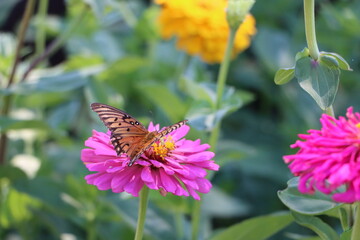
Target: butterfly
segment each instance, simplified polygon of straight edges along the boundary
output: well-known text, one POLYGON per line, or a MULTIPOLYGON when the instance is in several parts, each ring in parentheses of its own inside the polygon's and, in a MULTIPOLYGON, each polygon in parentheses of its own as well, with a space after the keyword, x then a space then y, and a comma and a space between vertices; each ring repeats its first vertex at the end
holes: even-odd
POLYGON ((175 130, 186 124, 187 120, 184 120, 169 126, 160 131, 154 131, 150 132, 137 120, 125 112, 109 105, 98 103, 91 103, 91 109, 96 112, 101 120, 111 132, 110 140, 118 156, 123 153, 127 154, 131 158, 127 166, 132 166, 137 159, 158 140, 175 130))

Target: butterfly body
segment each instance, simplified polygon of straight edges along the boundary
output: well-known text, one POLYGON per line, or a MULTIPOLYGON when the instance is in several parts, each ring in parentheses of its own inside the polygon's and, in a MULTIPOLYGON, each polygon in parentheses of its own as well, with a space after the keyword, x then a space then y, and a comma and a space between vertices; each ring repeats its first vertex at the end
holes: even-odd
POLYGON ((131 158, 128 166, 132 166, 135 161, 148 149, 157 141, 171 132, 177 129, 186 123, 188 120, 184 120, 165 128, 161 131, 156 131, 150 132, 137 120, 125 112, 109 105, 98 103, 92 103, 91 106, 92 110, 96 112, 99 116, 99 117, 110 131, 111 133, 110 140, 117 154, 118 155, 125 153, 131 158))

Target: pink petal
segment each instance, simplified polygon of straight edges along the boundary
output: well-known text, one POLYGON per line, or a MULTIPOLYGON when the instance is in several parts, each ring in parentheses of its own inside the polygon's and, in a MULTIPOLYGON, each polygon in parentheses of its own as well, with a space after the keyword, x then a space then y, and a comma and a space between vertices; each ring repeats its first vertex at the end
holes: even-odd
POLYGON ((185 125, 182 126, 178 129, 175 131, 169 134, 174 138, 172 139, 176 142, 180 139, 182 138, 189 132, 190 128, 189 126, 185 125))
POLYGON ((160 169, 160 177, 163 184, 164 189, 168 192, 175 193, 176 187, 177 189, 177 184, 175 184, 174 180, 173 182, 173 178, 168 176, 164 171, 165 170, 160 169))

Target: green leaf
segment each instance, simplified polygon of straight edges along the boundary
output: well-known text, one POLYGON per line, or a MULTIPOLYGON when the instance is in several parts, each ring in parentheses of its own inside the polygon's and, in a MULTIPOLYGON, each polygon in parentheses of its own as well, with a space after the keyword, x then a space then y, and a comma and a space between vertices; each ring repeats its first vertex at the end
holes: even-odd
POLYGON ((341 234, 340 239, 341 240, 347 240, 351 239, 352 230, 347 230, 349 231, 345 231, 341 234))
POLYGON ((305 47, 302 51, 297 53, 295 57, 295 58, 296 63, 299 59, 309 57, 310 55, 308 48, 305 47))
POLYGON ((245 91, 238 91, 231 87, 226 87, 224 92, 223 99, 220 109, 216 110, 211 96, 215 94, 215 85, 213 86, 209 85, 203 93, 203 99, 193 102, 187 114, 187 118, 190 122, 192 126, 199 130, 205 130, 209 131, 223 118, 230 113, 235 111, 253 99, 253 95, 245 91))
POLYGON ((29 195, 25 193, 20 192, 14 189, 10 188, 8 192, 4 195, 5 200, 2 206, 4 206, 3 210, 1 206, 0 217, 1 223, 6 225, 13 223, 16 225, 24 223, 29 221, 33 216, 32 209, 40 206, 41 202, 35 199, 29 195))
POLYGON ((176 213, 178 214, 183 213, 190 213, 191 210, 190 203, 188 200, 179 196, 171 194, 168 194, 165 198, 157 192, 155 191, 150 191, 150 196, 151 202, 160 208, 167 212, 176 213))
POLYGON ((339 64, 336 58, 328 55, 322 55, 321 57, 320 55, 320 59, 319 61, 325 65, 330 68, 338 68, 339 66, 339 64))
POLYGON ((12 11, 13 8, 17 5, 20 0, 4 0, 1 2, 0 15, 0 23, 4 23, 8 16, 12 11))
POLYGON ((291 40, 288 34, 278 29, 261 26, 258 30, 256 37, 252 46, 253 46, 257 56, 260 60, 263 65, 267 68, 272 71, 276 71, 280 67, 288 66, 292 65, 293 59, 291 51, 290 44, 291 40))
POLYGON ((251 208, 250 204, 246 203, 246 202, 234 197, 227 194, 221 189, 214 186, 208 194, 204 195, 203 200, 203 205, 202 205, 204 213, 209 216, 222 218, 226 218, 242 216, 249 214, 251 208), (214 206, 220 202, 226 202, 226 204, 218 205, 215 209, 214 206))
POLYGON ((348 215, 352 215, 352 210, 350 205, 344 205, 339 208, 338 213, 342 227, 342 229, 350 229, 352 224, 351 220, 352 218, 348 215))
POLYGON ((144 12, 142 16, 138 21, 136 25, 135 30, 138 35, 144 39, 152 41, 157 40, 159 37, 159 31, 157 23, 157 19, 159 14, 159 9, 156 5, 151 7, 147 8, 144 12))
POLYGON ((149 100, 153 102, 153 104, 159 107, 165 112, 172 122, 175 122, 183 119, 187 108, 186 106, 180 98, 170 90, 167 86, 158 84, 145 84, 147 85, 142 85, 139 88, 144 95, 146 95, 149 100))
MULTIPOLYGON (((302 240, 322 240, 320 237, 316 236, 309 237, 307 236, 305 237, 299 238, 302 240)), ((295 239, 297 239, 296 237, 295 239)))
POLYGON ((121 76, 139 71, 148 65, 149 62, 145 59, 140 57, 134 56, 128 56, 120 59, 114 62, 98 76, 100 80, 107 81, 107 82, 112 81, 116 82, 116 83, 120 82, 123 84, 126 79, 120 80, 121 76))
POLYGON ((237 110, 243 106, 244 105, 254 100, 254 98, 253 94, 247 91, 239 90, 238 90, 233 87, 226 87, 224 92, 223 99, 221 104, 221 108, 227 108, 228 112, 232 112, 237 110))
POLYGON ((191 106, 186 115, 186 119, 188 119, 192 127, 193 127, 199 130, 210 130, 214 127, 215 123, 215 113, 213 110, 212 106, 207 101, 203 101, 199 100, 201 101, 196 101, 191 104, 191 106))
POLYGON ((27 179, 27 177, 25 173, 20 169, 16 167, 9 165, 4 165, 0 167, 0 179, 2 178, 6 178, 10 180, 11 181, 18 179, 27 179))
POLYGON ((332 105, 335 99, 338 88, 339 82, 340 69, 336 66, 336 62, 332 61, 336 58, 329 59, 331 58, 328 56, 322 59, 320 57, 319 61, 315 61, 309 57, 304 57, 297 60, 295 68, 295 75, 300 85, 306 92, 310 94, 319 106, 320 108, 324 110, 332 105))
POLYGON ((281 213, 264 216, 252 218, 239 223, 234 225, 215 235, 215 236, 209 239, 214 240, 221 240, 225 239, 240 240, 245 240, 254 239, 259 240, 266 239, 287 226, 294 220, 290 213, 286 212, 287 213, 281 213))
POLYGON ((324 240, 335 240, 339 239, 339 237, 335 230, 333 229, 327 224, 320 219, 320 218, 308 215, 304 215, 299 213, 293 212, 292 213, 292 214, 294 218, 297 223, 308 228, 312 230, 319 236, 324 240))
POLYGON ((280 69, 276 72, 274 80, 275 84, 280 85, 282 85, 292 80, 293 79, 295 74, 293 73, 295 72, 294 68, 283 68, 281 69, 280 69))
POLYGON ((191 79, 183 77, 181 80, 181 88, 196 101, 191 103, 191 107, 186 115, 192 126, 199 130, 205 130, 210 131, 215 125, 218 122, 225 116, 230 113, 235 111, 240 108, 244 105, 253 100, 253 96, 250 92, 237 90, 235 88, 227 86, 225 87, 220 109, 216 110, 216 84, 203 82, 201 83, 196 82, 191 79))
POLYGON ((86 3, 90 6, 93 11, 95 16, 100 20, 102 19, 104 12, 105 6, 107 2, 108 1, 96 0, 85 0, 86 3))
POLYGON ((122 96, 117 90, 117 89, 103 82, 96 79, 90 79, 88 83, 85 88, 86 95, 90 101, 90 102, 94 102, 107 103, 111 105, 114 101, 114 106, 123 106, 124 104, 124 100, 122 96))
MULTIPOLYGON (((3 82, 2 78, 8 78, 10 68, 13 63, 13 61, 15 53, 16 41, 13 35, 10 34, 0 33, 0 78, 1 86, 5 86, 5 82, 3 82)), ((0 19, 1 17, 1 10, 3 10, 3 4, 0 10, 0 19)))
POLYGON ((67 175, 65 178, 66 192, 72 196, 73 197, 84 202, 91 202, 97 200, 95 199, 99 197, 99 195, 104 194, 103 192, 99 191, 91 185, 88 185, 83 179, 76 177, 73 175, 67 175))
POLYGON ((65 128, 76 122, 76 120, 80 111, 81 106, 79 101, 69 101, 67 102, 62 104, 52 109, 47 119, 48 124, 54 129, 58 129, 65 128))
POLYGON ((6 117, 0 117, 0 132, 4 132, 9 130, 22 129, 35 129, 50 130, 50 129, 47 123, 43 121, 39 120, 22 120, 6 117))
POLYGON ((83 86, 87 83, 89 76, 100 73, 104 68, 103 66, 97 66, 79 70, 56 75, 52 76, 46 76, 38 78, 36 81, 27 82, 23 82, 18 84, 13 85, 10 89, 0 90, 0 93, 7 94, 18 94, 27 95, 35 93, 48 92, 60 92, 73 90, 79 88, 83 86))
POLYGON ((337 61, 339 65, 339 68, 343 70, 352 71, 351 67, 350 66, 347 62, 343 57, 336 53, 328 52, 321 52, 321 56, 329 56, 334 57, 337 61))
POLYGON ((98 66, 104 63, 104 61, 101 57, 101 56, 94 54, 92 55, 89 54, 85 55, 74 55, 72 56, 64 63, 65 71, 75 71, 78 69, 85 68, 91 66, 98 66))
POLYGON ((341 205, 341 204, 334 202, 329 195, 327 195, 317 192, 313 195, 303 194, 298 191, 298 178, 293 178, 288 181, 288 187, 284 190, 278 192, 278 196, 283 203, 290 209, 297 212, 304 214, 323 214, 323 213, 341 205))
POLYGON ((231 161, 240 161, 244 159, 244 157, 251 154, 251 152, 256 151, 252 147, 240 141, 223 139, 218 145, 217 147, 216 156, 219 160, 217 163, 221 165, 225 165, 231 161))
POLYGON ((214 108, 216 103, 216 86, 215 84, 203 83, 205 82, 201 83, 196 82, 191 79, 182 76, 181 80, 182 90, 192 97, 194 99, 200 102, 204 101, 209 103, 207 104, 213 108, 214 108))
POLYGON ((46 204, 55 208, 62 209, 66 209, 66 203, 62 200, 61 196, 63 193, 63 185, 61 185, 57 182, 50 178, 41 176, 38 176, 32 179, 20 179, 16 181, 13 185, 16 190, 27 194, 40 201, 44 204, 46 204), (46 189, 46 191, 43 190, 46 189))
POLYGON ((139 70, 144 67, 148 65, 150 63, 145 59, 140 57, 134 56, 128 56, 123 58, 122 58, 114 63, 112 66, 112 68, 116 68, 116 73, 119 74, 126 74, 134 72, 139 70))

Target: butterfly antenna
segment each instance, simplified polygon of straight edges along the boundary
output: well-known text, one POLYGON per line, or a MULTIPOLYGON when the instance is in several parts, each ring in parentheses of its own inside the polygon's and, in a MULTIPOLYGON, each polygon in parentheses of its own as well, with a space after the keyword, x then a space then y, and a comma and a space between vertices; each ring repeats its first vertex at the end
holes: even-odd
POLYGON ((136 160, 136 158, 133 158, 133 160, 132 158, 128 164, 128 167, 131 167, 134 163, 136 160))

